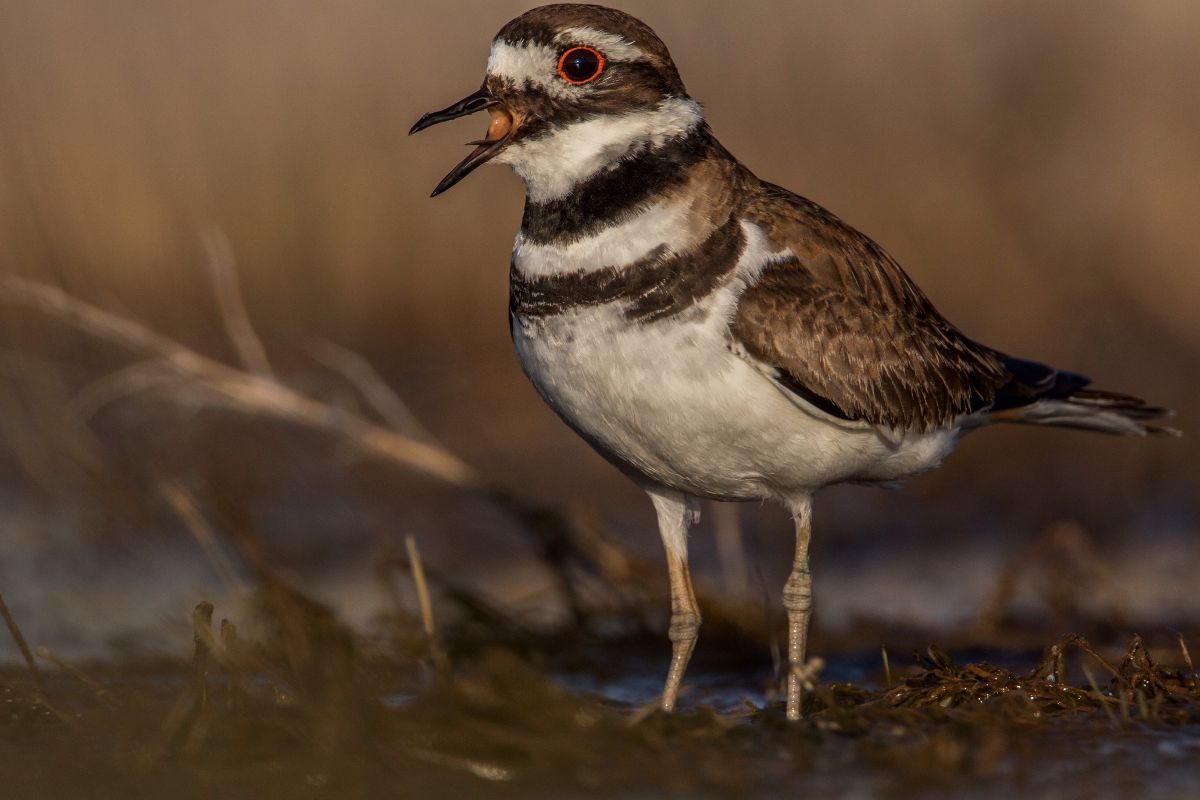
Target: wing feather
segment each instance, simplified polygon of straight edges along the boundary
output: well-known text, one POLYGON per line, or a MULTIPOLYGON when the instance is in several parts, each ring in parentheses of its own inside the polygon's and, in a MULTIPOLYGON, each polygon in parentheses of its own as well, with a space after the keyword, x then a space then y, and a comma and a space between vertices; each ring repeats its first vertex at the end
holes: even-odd
POLYGON ((732 322, 732 335, 746 353, 776 370, 782 384, 820 401, 817 406, 843 417, 899 429, 927 430, 951 423, 957 417, 992 407, 1000 391, 1013 380, 1001 354, 969 339, 943 318, 897 263, 876 244, 816 204, 766 183, 748 210, 749 218, 761 227, 775 247, 792 253, 789 259, 769 265, 743 293, 732 322))

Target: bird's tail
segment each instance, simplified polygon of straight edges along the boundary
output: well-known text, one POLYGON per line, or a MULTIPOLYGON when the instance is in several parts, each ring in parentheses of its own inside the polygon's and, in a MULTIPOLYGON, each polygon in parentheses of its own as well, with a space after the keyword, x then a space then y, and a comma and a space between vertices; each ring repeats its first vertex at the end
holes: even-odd
POLYGON ((1172 410, 1150 405, 1138 397, 1107 391, 1083 389, 1075 392, 1062 399, 1040 399, 1028 405, 993 414, 1000 421, 1071 428, 1121 435, 1143 436, 1152 434, 1178 436, 1179 430, 1155 422, 1173 415, 1172 410))
POLYGON ((1087 388, 1091 380, 1077 374, 1056 370, 1041 364, 1005 356, 1005 365, 1013 376, 1013 382, 1003 390, 990 416, 996 421, 1070 428, 1120 435, 1144 436, 1149 435, 1179 436, 1181 432, 1158 422, 1173 415, 1172 409, 1151 405, 1141 398, 1127 394, 1087 388))

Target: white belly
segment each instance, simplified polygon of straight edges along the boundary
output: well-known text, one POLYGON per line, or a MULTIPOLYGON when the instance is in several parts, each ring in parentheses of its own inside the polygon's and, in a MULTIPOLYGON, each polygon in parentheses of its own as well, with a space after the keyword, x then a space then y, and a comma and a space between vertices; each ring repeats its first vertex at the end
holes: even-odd
POLYGON ((695 495, 725 499, 791 498, 843 481, 884 482, 900 480, 935 466, 953 449, 958 433, 955 427, 923 434, 898 434, 863 424, 837 421, 780 389, 768 377, 727 347, 725 321, 710 308, 694 307, 683 315, 647 324, 626 322, 616 304, 569 311, 558 316, 512 321, 514 342, 523 368, 545 400, 568 423, 603 454, 640 478, 695 495))

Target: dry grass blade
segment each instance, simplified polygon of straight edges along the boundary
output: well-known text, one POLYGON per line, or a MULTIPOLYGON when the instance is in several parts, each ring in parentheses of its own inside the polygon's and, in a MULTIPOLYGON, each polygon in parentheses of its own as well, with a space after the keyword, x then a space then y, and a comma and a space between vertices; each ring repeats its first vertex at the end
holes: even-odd
POLYGON ((1187 683, 1190 688, 1197 689, 1197 673, 1188 648, 1182 633, 1177 633, 1178 641, 1187 672, 1187 683))
MULTIPOLYGON (((526 628, 513 616, 478 592, 459 583, 450 576, 435 570, 428 565, 422 564, 427 584, 436 585, 443 599, 453 604, 472 622, 490 631, 493 636, 501 638, 515 634, 528 634, 526 628)), ((392 582, 397 576, 407 573, 411 578, 411 567, 407 557, 396 554, 388 554, 381 559, 378 565, 378 571, 390 594, 395 592, 392 582)), ((402 603, 396 594, 392 605, 404 616, 402 603)))
POLYGON ((58 288, 26 279, 7 276, 0 278, 0 292, 8 301, 44 312, 104 341, 160 357, 164 368, 185 380, 184 384, 198 396, 239 412, 263 415, 338 435, 364 454, 391 461, 462 488, 480 488, 479 478, 470 466, 438 445, 416 440, 371 423, 347 411, 304 396, 275 379, 243 372, 204 356, 144 326, 74 298, 58 288))
POLYGON ((89 419, 102 409, 116 402, 129 397, 178 384, 184 378, 171 368, 169 364, 159 357, 152 357, 134 363, 102 377, 84 387, 73 396, 70 408, 84 420, 89 419))
POLYGON ((447 657, 437 632, 434 621, 431 601, 421 556, 415 539, 411 534, 405 537, 405 545, 414 584, 417 594, 423 627, 428 639, 431 657, 435 667, 440 671, 445 671, 448 665, 447 657))
POLYGON ((52 714, 61 722, 71 727, 75 727, 76 723, 72 717, 62 711, 49 701, 46 695, 44 680, 25 639, 1 594, 0 595, 0 612, 11 635, 19 650, 22 654, 35 685, 33 695, 35 702, 52 714))
POLYGON ((1082 670, 1101 708, 1108 717, 1114 726, 1119 725, 1119 721, 1116 715, 1106 702, 1107 696, 1102 692, 1090 670, 1086 665, 1082 665, 1082 670))
POLYGON ((201 235, 207 257, 206 261, 227 335, 234 347, 242 364, 248 372, 266 378, 274 377, 265 350, 250 321, 238 283, 235 258, 227 236, 219 229, 214 228, 201 235))
POLYGON ((25 661, 39 695, 44 694, 45 684, 41 673, 38 668, 28 644, 17 623, 5 601, 1 592, 0 594, 0 616, 2 616, 12 638, 25 661))
POLYGON ((193 653, 189 678, 162 720, 154 737, 135 758, 135 763, 143 770, 152 769, 171 753, 181 748, 188 754, 194 754, 202 743, 209 727, 207 693, 210 646, 212 641, 211 622, 214 608, 210 602, 202 601, 191 611, 191 623, 193 631, 193 653))
POLYGON ((425 440, 433 439, 429 432, 421 425, 408 407, 383 379, 366 358, 352 351, 327 341, 321 341, 314 346, 313 355, 316 360, 345 378, 371 407, 376 411, 389 427, 399 433, 425 440))
POLYGON ((38 657, 49 662, 73 677, 92 691, 97 701, 111 706, 113 699, 108 689, 101 685, 73 664, 63 659, 44 646, 38 646, 35 652, 38 657))
POLYGON ((171 507, 184 523, 189 532, 197 542, 219 576, 230 592, 236 594, 242 593, 247 589, 242 581, 238 578, 232 565, 218 543, 216 534, 202 514, 190 493, 175 482, 160 482, 160 491, 171 507))

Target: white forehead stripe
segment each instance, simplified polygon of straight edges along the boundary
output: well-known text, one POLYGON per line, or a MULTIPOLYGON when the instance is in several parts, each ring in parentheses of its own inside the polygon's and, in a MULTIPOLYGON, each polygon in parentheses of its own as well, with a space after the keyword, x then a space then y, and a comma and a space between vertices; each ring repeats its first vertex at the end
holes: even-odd
POLYGON ((510 164, 525 182, 528 199, 533 202, 546 202, 564 196, 578 183, 625 157, 646 149, 656 149, 670 140, 694 130, 701 123, 702 113, 699 105, 690 99, 672 97, 663 101, 654 107, 617 114, 599 115, 562 126, 546 136, 526 141, 518 139, 498 154, 495 161, 510 164))
POLYGON ((556 75, 558 52, 553 48, 543 45, 528 43, 514 45, 498 39, 492 45, 487 66, 487 75, 508 79, 518 86, 528 82, 554 94, 565 94, 568 87, 556 75))
POLYGON ((513 263, 519 271, 528 276, 548 276, 569 273, 585 273, 611 267, 623 267, 647 257, 665 244, 668 252, 683 252, 696 244, 693 225, 687 224, 692 200, 684 199, 671 202, 659 201, 623 223, 603 228, 594 235, 566 244, 532 244, 519 234, 513 252, 513 263))

